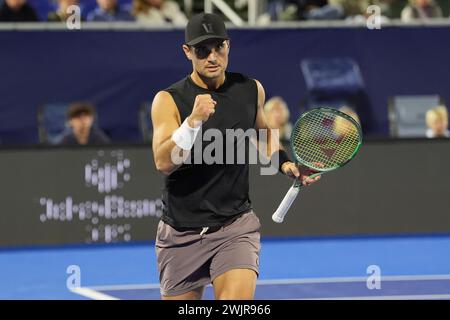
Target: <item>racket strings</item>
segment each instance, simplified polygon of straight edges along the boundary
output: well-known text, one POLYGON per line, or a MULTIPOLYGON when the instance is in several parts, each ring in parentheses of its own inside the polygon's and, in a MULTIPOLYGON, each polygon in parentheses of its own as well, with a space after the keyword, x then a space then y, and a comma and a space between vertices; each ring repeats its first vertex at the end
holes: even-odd
POLYGON ((341 166, 351 158, 361 142, 360 132, 355 124, 351 121, 339 115, 332 112, 321 112, 310 112, 302 118, 294 129, 292 136, 292 145, 298 157, 308 164, 313 168, 325 170, 341 166))

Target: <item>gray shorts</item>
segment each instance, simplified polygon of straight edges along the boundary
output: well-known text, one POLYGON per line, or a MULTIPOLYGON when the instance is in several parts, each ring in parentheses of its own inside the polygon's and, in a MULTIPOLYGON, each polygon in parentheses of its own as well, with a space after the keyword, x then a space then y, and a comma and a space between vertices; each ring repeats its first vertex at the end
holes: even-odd
POLYGON ((159 222, 156 240, 156 250, 162 296, 169 296, 179 295, 209 284, 218 276, 231 269, 244 268, 254 270, 258 275, 259 269, 260 237, 259 231, 261 226, 258 217, 251 211, 244 214, 231 223, 214 232, 201 235, 199 230, 178 231, 162 221, 159 222))

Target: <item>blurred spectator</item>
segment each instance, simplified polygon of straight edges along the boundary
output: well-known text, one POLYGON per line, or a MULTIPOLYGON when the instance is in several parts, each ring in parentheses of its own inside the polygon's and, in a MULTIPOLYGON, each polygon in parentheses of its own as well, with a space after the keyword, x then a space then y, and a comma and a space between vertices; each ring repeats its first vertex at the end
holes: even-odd
POLYGON ((67 9, 72 5, 79 5, 79 1, 77 0, 58 0, 58 6, 56 11, 48 13, 47 20, 51 22, 65 22, 67 19, 72 13, 68 13, 67 9))
POLYGON ((340 111, 352 117, 356 122, 360 123, 360 119, 358 115, 354 109, 350 107, 346 106, 343 106, 339 108, 339 112, 340 111))
POLYGON ((335 20, 342 19, 344 15, 343 7, 339 5, 331 5, 328 0, 296 0, 297 6, 297 16, 299 20, 335 20))
POLYGON ((340 6, 343 9, 345 17, 352 16, 362 15, 364 14, 366 10, 368 5, 369 5, 367 0, 362 0, 358 1, 352 0, 329 0, 330 3, 336 6, 340 6))
POLYGON ((368 7, 374 5, 378 6, 381 11, 381 15, 383 19, 387 19, 386 15, 389 15, 391 3, 396 0, 329 0, 330 5, 339 6, 343 9, 343 14, 348 20, 358 22, 364 22, 368 16, 372 14, 372 13, 367 12, 368 7))
POLYGON ((269 0, 267 9, 267 13, 263 14, 259 19, 259 24, 268 24, 272 21, 287 21, 296 19, 297 9, 295 4, 289 2, 289 0, 269 0))
POLYGON ((424 20, 434 18, 439 18, 443 16, 442 11, 438 4, 433 0, 410 0, 408 5, 405 7, 401 13, 401 17, 402 21, 407 22, 412 21, 416 19, 420 19, 424 20))
POLYGON ((0 7, 0 22, 33 22, 38 21, 37 15, 34 9, 28 4, 26 0, 5 0, 0 7))
POLYGON ((133 0, 133 13, 135 16, 137 21, 143 23, 157 25, 172 24, 176 25, 183 26, 187 24, 187 18, 183 12, 181 11, 179 5, 175 1, 169 0, 133 0))
POLYGON ((100 144, 108 144, 110 141, 106 134, 98 128, 94 126, 95 110, 93 106, 87 103, 79 102, 80 103, 75 103, 70 106, 67 113, 68 122, 72 130, 63 136, 59 144, 66 145, 77 145, 100 144))
POLYGON ((268 10, 272 21, 307 20, 335 20, 343 18, 343 10, 341 6, 337 5, 330 5, 328 0, 273 0, 269 3, 268 10))
MULTIPOLYGON (((353 127, 348 127, 348 121, 344 120, 345 119, 341 117, 337 117, 334 123, 334 133, 339 136, 344 136, 349 135, 353 136, 356 132, 356 128, 352 126, 353 127)), ((354 120, 360 124, 361 124, 359 116, 353 108, 347 106, 343 106, 338 109, 338 110, 348 115, 354 119, 354 120)))
POLYGON ((426 124, 428 128, 425 135, 429 138, 450 137, 450 133, 448 129, 448 112, 446 106, 438 106, 427 111, 426 116, 426 124))
POLYGON ((390 12, 390 6, 395 0, 270 0, 268 7, 268 12, 272 21, 279 20, 287 21, 292 20, 334 20, 343 19, 347 17, 351 20, 364 22, 371 13, 367 13, 367 8, 372 5, 376 5, 380 8, 382 17, 385 21, 390 12))
POLYGON ((98 7, 93 11, 89 13, 87 17, 87 21, 105 22, 120 21, 134 21, 134 18, 131 13, 121 7, 117 2, 117 0, 97 0, 98 7))
POLYGON ((281 141, 288 141, 290 137, 292 129, 292 126, 289 121, 290 113, 287 104, 284 99, 278 96, 275 96, 268 100, 264 106, 264 110, 268 126, 273 129, 279 129, 279 136, 281 141))

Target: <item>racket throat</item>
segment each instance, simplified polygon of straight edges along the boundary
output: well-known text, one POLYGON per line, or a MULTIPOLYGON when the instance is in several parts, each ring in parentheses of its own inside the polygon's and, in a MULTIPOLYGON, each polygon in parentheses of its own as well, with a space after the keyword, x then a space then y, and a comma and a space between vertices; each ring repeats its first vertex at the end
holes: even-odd
POLYGON ((299 178, 295 178, 294 183, 293 181, 293 186, 294 188, 298 188, 302 187, 302 183, 300 179, 299 178))

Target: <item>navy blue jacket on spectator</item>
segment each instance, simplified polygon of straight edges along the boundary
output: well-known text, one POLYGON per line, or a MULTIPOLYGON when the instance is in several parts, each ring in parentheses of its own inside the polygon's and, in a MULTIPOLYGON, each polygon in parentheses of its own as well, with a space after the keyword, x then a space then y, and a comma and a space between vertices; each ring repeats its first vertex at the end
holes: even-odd
MULTIPOLYGON (((93 145, 110 144, 110 140, 103 131, 98 128, 94 127, 92 127, 90 131, 89 137, 87 145, 93 145)), ((73 132, 71 130, 65 134, 61 139, 58 144, 61 145, 79 145, 79 144, 73 132)))

